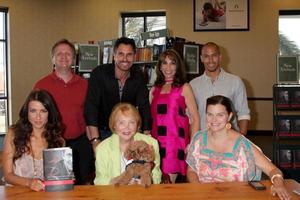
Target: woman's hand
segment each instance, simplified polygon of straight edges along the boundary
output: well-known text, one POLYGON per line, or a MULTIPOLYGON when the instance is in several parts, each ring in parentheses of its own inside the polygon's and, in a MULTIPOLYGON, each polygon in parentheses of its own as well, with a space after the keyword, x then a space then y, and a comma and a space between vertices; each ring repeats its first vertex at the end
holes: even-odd
POLYGON ((277 178, 274 180, 274 184, 271 187, 271 192, 274 197, 277 194, 280 199, 283 200, 288 200, 292 197, 291 196, 288 191, 287 191, 285 186, 284 183, 283 179, 277 178))
POLYGON ((38 179, 29 179, 27 185, 30 189, 36 191, 40 191, 44 190, 45 187, 42 181, 38 179))

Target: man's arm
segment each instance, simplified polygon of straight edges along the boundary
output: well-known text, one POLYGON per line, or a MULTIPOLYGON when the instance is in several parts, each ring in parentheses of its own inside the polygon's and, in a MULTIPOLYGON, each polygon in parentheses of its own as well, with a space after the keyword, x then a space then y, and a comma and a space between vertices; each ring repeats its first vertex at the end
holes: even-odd
POLYGON ((249 120, 245 119, 243 120, 239 120, 238 122, 238 126, 240 130, 240 132, 242 135, 246 135, 247 133, 248 128, 249 124, 249 120))
POLYGON ((244 84, 240 78, 238 78, 238 80, 236 84, 237 87, 235 92, 235 96, 233 100, 234 107, 237 113, 237 116, 238 126, 240 130, 240 132, 244 135, 246 135, 248 129, 250 117, 250 110, 249 110, 247 97, 246 90, 244 84))
POLYGON ((100 82, 97 77, 97 73, 99 73, 99 71, 97 68, 92 72, 91 77, 89 80, 88 89, 85 104, 84 111, 84 115, 87 127, 86 128, 86 132, 87 136, 91 142, 92 142, 94 148, 99 142, 100 141, 91 141, 95 138, 99 138, 98 123, 98 119, 100 96, 100 88, 101 86, 99 84, 100 82))
POLYGON ((100 142, 100 140, 99 136, 100 136, 99 132, 98 127, 94 126, 87 126, 86 129, 87 136, 91 143, 94 151, 94 153, 97 146, 100 142))

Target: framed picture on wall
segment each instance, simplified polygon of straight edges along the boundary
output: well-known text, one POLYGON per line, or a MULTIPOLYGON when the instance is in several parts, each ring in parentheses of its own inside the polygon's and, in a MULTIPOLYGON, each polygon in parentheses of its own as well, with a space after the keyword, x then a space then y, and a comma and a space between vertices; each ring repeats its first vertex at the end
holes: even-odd
POLYGON ((193 4, 194 6, 193 10, 194 16, 194 31, 245 31, 249 30, 249 0, 193 0, 193 4))
POLYGON ((185 44, 183 47, 183 57, 186 69, 186 73, 189 74, 199 74, 199 45, 194 44, 185 44))
POLYGON ((278 55, 277 58, 277 83, 296 83, 296 85, 299 81, 299 77, 298 60, 298 56, 284 56, 278 55))

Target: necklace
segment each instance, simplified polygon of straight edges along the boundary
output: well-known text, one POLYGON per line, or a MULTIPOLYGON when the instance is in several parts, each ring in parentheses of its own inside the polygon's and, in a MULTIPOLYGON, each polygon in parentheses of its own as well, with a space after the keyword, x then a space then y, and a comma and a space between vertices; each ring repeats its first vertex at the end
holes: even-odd
POLYGON ((168 79, 164 81, 166 82, 164 83, 168 84, 172 84, 173 83, 173 79, 168 79))

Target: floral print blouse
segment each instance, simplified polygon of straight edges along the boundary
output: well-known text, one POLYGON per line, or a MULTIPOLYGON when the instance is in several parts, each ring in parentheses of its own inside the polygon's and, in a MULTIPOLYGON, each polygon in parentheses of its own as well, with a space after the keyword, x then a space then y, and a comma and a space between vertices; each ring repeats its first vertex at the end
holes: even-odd
POLYGON ((207 148, 208 135, 206 129, 205 131, 201 131, 196 134, 190 144, 188 151, 186 162, 197 174, 200 182, 222 182, 243 181, 247 181, 254 180, 258 179, 255 177, 258 169, 256 169, 254 157, 251 144, 248 139, 241 135, 236 141, 233 148, 232 152, 228 152, 224 153, 216 152, 207 148))

